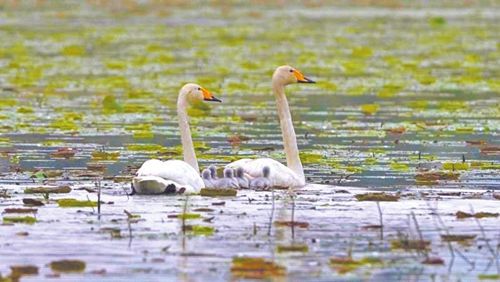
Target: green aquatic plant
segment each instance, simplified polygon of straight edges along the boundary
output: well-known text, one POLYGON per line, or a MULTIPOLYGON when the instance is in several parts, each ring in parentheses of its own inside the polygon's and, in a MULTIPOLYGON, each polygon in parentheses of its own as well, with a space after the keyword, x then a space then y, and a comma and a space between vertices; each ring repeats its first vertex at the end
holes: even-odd
MULTIPOLYGON (((40 187, 26 188, 24 191, 25 194, 34 194, 38 193, 43 194, 56 194, 65 193, 69 193, 73 190, 68 186, 58 186, 56 187, 40 187)), ((35 176, 36 174, 33 175, 38 178, 38 176, 35 176)))
POLYGON ((478 277, 479 280, 493 280, 497 281, 500 280, 500 274, 479 274, 478 277))
POLYGON ((377 104, 365 104, 361 105, 361 111, 366 115, 373 115, 378 112, 380 106, 377 104))
POLYGON ((77 131, 79 130, 79 126, 72 120, 67 119, 63 118, 61 118, 53 121, 49 126, 54 129, 57 129, 63 131, 77 131))
POLYGON ((4 216, 3 218, 3 222, 6 223, 20 223, 29 224, 33 224, 37 222, 37 220, 36 218, 31 216, 17 217, 4 216))
POLYGON ((301 253, 307 253, 309 250, 308 246, 304 244, 292 244, 290 245, 277 245, 276 250, 279 253, 298 252, 301 253))
POLYGON ((117 102, 115 96, 113 95, 106 95, 103 100, 102 102, 103 112, 106 113, 111 113, 122 112, 123 110, 123 106, 117 102))
POLYGON ((201 214, 195 213, 181 213, 183 214, 179 214, 175 216, 176 218, 183 219, 196 219, 201 218, 201 214))
POLYGON ((120 156, 120 152, 118 151, 113 152, 99 151, 93 151, 91 154, 91 159, 94 161, 116 161, 120 156))
POLYGON ((372 48, 365 46, 360 46, 352 49, 351 54, 353 57, 366 58, 370 57, 373 55, 373 51, 372 48))
POLYGON ((207 188, 202 188, 200 192, 201 197, 202 196, 209 197, 233 197, 237 195, 237 191, 233 189, 225 189, 207 188))
POLYGON ((286 275, 286 268, 264 258, 254 257, 235 257, 232 261, 231 269, 230 269, 232 276, 237 278, 248 279, 267 279, 275 277, 281 277, 286 275))
POLYGON ((358 194, 354 196, 358 201, 398 201, 400 197, 399 195, 394 195, 386 193, 381 193, 376 192, 372 193, 358 194))
POLYGON ((196 225, 189 225, 185 226, 187 227, 185 231, 187 231, 191 233, 196 236, 210 236, 214 234, 215 230, 214 228, 210 226, 196 225))
POLYGON ((396 162, 392 162, 391 164, 390 162, 390 168, 395 171, 406 172, 410 170, 410 168, 408 164, 400 163, 396 162))
POLYGON ((404 85, 403 84, 387 83, 388 84, 384 84, 377 94, 378 97, 385 98, 389 98, 397 95, 400 91, 404 89, 404 85))
POLYGON ((97 202, 88 200, 79 200, 71 198, 67 198, 63 199, 60 199, 56 200, 60 208, 61 207, 67 208, 78 207, 97 207, 97 202))
POLYGON ((382 264, 382 260, 378 258, 374 257, 366 257, 359 260, 352 259, 351 257, 332 257, 329 262, 331 267, 335 269, 338 273, 342 274, 353 271, 361 267, 366 266, 378 266, 382 264))
POLYGON ((70 45, 63 47, 61 50, 61 54, 65 56, 84 56, 86 53, 86 51, 84 47, 83 46, 75 45, 70 45))
POLYGON ((24 114, 29 114, 34 112, 33 108, 29 107, 20 107, 17 109, 17 113, 24 114))
POLYGON ((457 219, 471 218, 475 218, 480 219, 480 218, 497 217, 499 216, 499 213, 482 212, 472 213, 468 213, 460 211, 457 211, 455 215, 456 215, 457 219))
POLYGON ((58 261, 51 261, 49 265, 52 271, 56 272, 69 273, 75 273, 82 272, 84 271, 86 267, 86 263, 84 261, 78 260, 60 260, 58 261))
POLYGON ((469 170, 470 168, 468 163, 462 162, 452 163, 454 162, 445 162, 447 163, 443 163, 443 169, 446 170, 453 170, 451 171, 460 170, 469 170))

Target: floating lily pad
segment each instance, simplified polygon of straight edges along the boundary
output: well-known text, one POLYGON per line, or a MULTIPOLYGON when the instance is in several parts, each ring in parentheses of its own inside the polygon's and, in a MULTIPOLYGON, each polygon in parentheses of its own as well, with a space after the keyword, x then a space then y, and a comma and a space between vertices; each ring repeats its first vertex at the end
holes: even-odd
POLYGON ((84 271, 86 267, 86 263, 84 261, 78 260, 60 260, 58 261, 53 261, 50 263, 50 267, 54 272, 71 273, 77 273, 82 272, 84 271))
POLYGON ((213 235, 215 230, 214 228, 210 226, 194 225, 187 225, 185 229, 185 231, 189 231, 190 232, 194 235, 199 236, 209 236, 213 235))
POLYGON ((330 263, 331 267, 335 269, 338 273, 343 274, 357 269, 362 266, 374 265, 378 265, 382 264, 382 260, 378 258, 373 257, 369 257, 363 258, 359 260, 355 260, 349 257, 332 257, 334 258, 330 258, 330 263))
POLYGON ((11 277, 15 280, 19 280, 20 277, 28 275, 38 275, 39 271, 38 267, 34 265, 13 265, 15 266, 10 266, 11 272, 11 277))
POLYGON ((209 188, 202 188, 200 192, 201 197, 202 196, 213 197, 232 197, 237 195, 237 190, 231 189, 227 189, 209 188))
POLYGON ((443 259, 439 257, 429 257, 422 261, 423 264, 436 265, 443 265, 445 263, 443 259))
POLYGON ((113 152, 97 151, 93 151, 91 157, 92 155, 92 160, 97 161, 101 160, 104 161, 113 161, 118 159, 120 155, 120 152, 113 152))
POLYGON ((429 184, 427 185, 437 184, 437 181, 444 180, 458 180, 460 174, 451 172, 427 172, 423 173, 420 173, 414 176, 417 182, 417 184, 429 184))
POLYGON ((375 104, 363 104, 365 105, 361 105, 361 111, 366 115, 372 115, 379 111, 379 105, 375 104))
POLYGON ((70 193, 72 189, 68 186, 60 186, 56 187, 42 187, 26 188, 24 191, 25 194, 33 194, 37 193, 44 194, 53 194, 70 193))
POLYGON ((37 209, 27 208, 8 208, 4 209, 3 213, 37 213, 37 209))
POLYGON ((470 164, 461 162, 459 163, 444 163, 443 165, 443 169, 448 170, 453 170, 451 171, 460 170, 469 170, 469 165, 470 164))
POLYGON ((293 252, 306 253, 307 253, 309 249, 307 245, 303 244, 293 244, 291 245, 279 245, 276 247, 276 251, 279 253, 293 252))
POLYGON ((400 197, 398 195, 394 195, 385 193, 366 193, 364 194, 358 194, 354 196, 358 201, 398 201, 400 197))
POLYGON ((274 225, 279 226, 285 226, 290 227, 294 226, 302 228, 307 228, 309 227, 309 223, 308 222, 294 221, 276 221, 275 220, 274 225))
POLYGON ((478 274, 478 279, 483 280, 493 280, 497 281, 500 280, 500 274, 480 274, 479 276, 478 274))
POLYGON ((441 235, 442 240, 446 242, 461 242, 473 240, 476 236, 477 235, 473 235, 455 234, 445 234, 441 235))
POLYGON ((30 206, 44 206, 44 203, 40 200, 28 198, 25 198, 22 200, 25 205, 30 206))
POLYGON ((471 218, 481 218, 494 217, 498 217, 499 215, 499 213, 481 212, 476 213, 472 214, 473 213, 468 213, 460 211, 458 211, 456 212, 456 216, 458 219, 471 218))
POLYGON ((187 219, 197 219, 201 217, 201 215, 197 213, 185 213, 181 214, 169 215, 168 218, 172 218, 187 219))
POLYGON ((3 218, 3 222, 6 223, 18 223, 33 224, 37 222, 37 220, 36 218, 31 216, 17 217, 8 217, 4 216, 3 218))
POLYGON ((93 201, 85 200, 80 200, 69 198, 65 198, 67 199, 58 199, 57 202, 60 207, 97 207, 97 202, 93 201))
POLYGON ((233 259, 231 269, 231 273, 234 277, 246 279, 263 279, 275 277, 280 277, 286 275, 286 268, 266 259, 262 258, 248 257, 238 257, 233 259))
POLYGON ((426 240, 417 240, 402 239, 398 240, 391 240, 391 248, 394 249, 417 250, 424 250, 430 247, 431 242, 426 240))

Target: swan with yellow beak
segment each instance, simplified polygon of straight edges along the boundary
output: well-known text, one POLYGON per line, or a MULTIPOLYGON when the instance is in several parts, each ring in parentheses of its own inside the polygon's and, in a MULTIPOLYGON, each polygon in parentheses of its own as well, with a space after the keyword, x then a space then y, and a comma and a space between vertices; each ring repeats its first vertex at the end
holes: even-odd
POLYGON ((181 88, 177 100, 177 114, 183 152, 183 160, 173 160, 161 161, 157 159, 152 159, 143 163, 132 182, 134 192, 140 194, 188 193, 189 194, 199 193, 201 189, 205 186, 201 177, 189 126, 189 121, 187 112, 187 108, 191 102, 196 101, 222 102, 206 89, 194 83, 188 83, 181 88))
POLYGON ((240 167, 244 170, 245 174, 253 178, 264 177, 263 173, 265 166, 270 171, 267 177, 272 187, 301 187, 305 185, 305 178, 302 164, 300 159, 295 132, 287 99, 285 93, 285 87, 290 84, 299 83, 315 83, 314 81, 306 77, 297 69, 287 65, 277 67, 272 77, 272 87, 275 97, 282 135, 287 164, 286 166, 279 162, 270 158, 248 159, 242 159, 226 165, 229 167, 236 168, 240 167))

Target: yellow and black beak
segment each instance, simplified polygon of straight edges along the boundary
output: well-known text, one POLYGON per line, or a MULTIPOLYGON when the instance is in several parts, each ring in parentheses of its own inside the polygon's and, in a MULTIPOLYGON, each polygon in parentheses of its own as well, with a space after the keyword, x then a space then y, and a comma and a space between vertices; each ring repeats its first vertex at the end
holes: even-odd
POLYGON ((298 83, 314 83, 316 82, 304 76, 301 72, 297 70, 293 70, 293 72, 296 78, 298 83))
POLYGON ((203 92, 203 97, 204 101, 218 102, 222 102, 222 101, 214 96, 207 90, 203 88, 201 88, 202 94, 203 92))

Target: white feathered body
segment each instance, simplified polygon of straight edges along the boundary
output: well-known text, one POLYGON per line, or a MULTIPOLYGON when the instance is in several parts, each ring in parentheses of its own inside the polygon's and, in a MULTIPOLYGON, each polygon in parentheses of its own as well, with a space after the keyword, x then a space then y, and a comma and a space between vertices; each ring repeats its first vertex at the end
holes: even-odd
POLYGON ((252 178, 263 177, 263 168, 267 166, 270 170, 269 179, 272 187, 301 187, 305 185, 305 180, 300 177, 289 168, 281 163, 275 160, 268 158, 261 158, 257 159, 242 159, 231 163, 226 166, 235 169, 239 167, 243 168, 245 174, 250 176, 252 178))
POLYGON ((152 159, 143 163, 143 164, 137 172, 137 175, 134 179, 134 186, 138 194, 158 194, 164 191, 155 191, 159 193, 153 193, 154 188, 149 187, 156 187, 151 183, 157 181, 158 190, 162 190, 162 187, 171 183, 176 185, 177 189, 184 187, 186 190, 184 193, 194 194, 192 193, 199 193, 201 189, 205 186, 203 181, 198 172, 186 162, 179 160, 173 160, 161 161, 156 159, 152 159), (145 191, 141 191, 140 182, 148 183, 148 187, 145 191), (136 184, 140 187, 135 186, 136 184))

